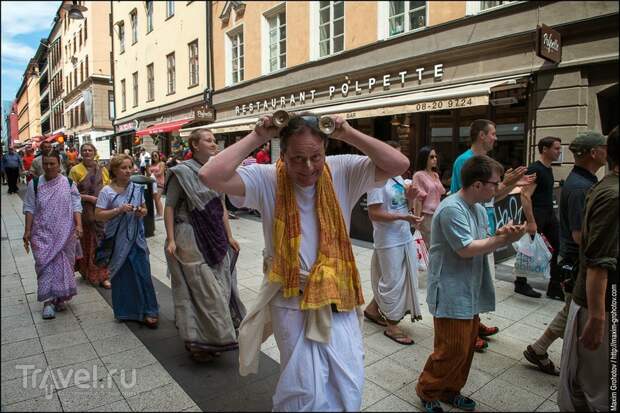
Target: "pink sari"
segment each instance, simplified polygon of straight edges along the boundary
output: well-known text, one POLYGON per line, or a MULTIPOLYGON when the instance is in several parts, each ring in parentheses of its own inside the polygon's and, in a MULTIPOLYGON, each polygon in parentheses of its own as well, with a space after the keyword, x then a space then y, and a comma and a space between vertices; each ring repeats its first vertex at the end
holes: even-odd
POLYGON ((35 211, 33 219, 31 242, 35 263, 38 285, 38 302, 50 300, 57 302, 65 301, 77 294, 77 290, 74 275, 74 266, 76 255, 82 255, 75 234, 75 228, 71 192, 77 192, 75 185, 69 187, 68 179, 64 176, 60 175, 50 181, 38 184, 35 211))

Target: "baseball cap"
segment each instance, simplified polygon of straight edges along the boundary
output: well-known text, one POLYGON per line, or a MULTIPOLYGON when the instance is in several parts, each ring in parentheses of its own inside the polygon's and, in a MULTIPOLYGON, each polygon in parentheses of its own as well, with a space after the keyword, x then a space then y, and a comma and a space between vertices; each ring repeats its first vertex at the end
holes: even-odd
POLYGON ((587 131, 579 133, 569 146, 569 150, 575 154, 575 155, 580 156, 594 147, 606 145, 606 137, 598 132, 592 131, 587 131))

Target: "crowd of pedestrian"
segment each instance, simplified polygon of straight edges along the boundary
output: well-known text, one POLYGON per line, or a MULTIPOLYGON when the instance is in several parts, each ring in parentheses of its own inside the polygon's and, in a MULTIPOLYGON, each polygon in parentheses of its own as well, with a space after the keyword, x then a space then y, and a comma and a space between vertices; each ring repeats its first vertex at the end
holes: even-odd
MULTIPOLYGON (((163 217, 166 233, 165 252, 171 281, 176 325, 189 354, 195 362, 210 362, 224 351, 239 350, 239 374, 257 373, 260 345, 273 333, 280 353, 280 375, 273 398, 273 410, 360 410, 364 381, 364 350, 361 325, 364 319, 384 327, 384 336, 404 346, 415 342, 398 326, 408 314, 412 322, 422 319, 418 253, 411 229, 418 229, 429 252, 425 301, 433 318, 434 345, 414 390, 428 412, 443 412, 440 401, 469 412, 477 407, 475 401, 460 392, 467 382, 474 354, 488 348, 488 337, 499 333, 499 328, 480 323, 480 314, 495 311, 495 251, 528 236, 543 235, 552 247, 547 297, 566 302, 540 338, 524 349, 524 358, 544 372, 560 376, 559 404, 562 411, 601 410, 607 405, 608 335, 612 288, 617 282, 618 232, 618 203, 618 127, 606 137, 596 132, 581 133, 569 144, 576 163, 561 189, 558 221, 553 200, 555 180, 552 166, 560 157, 562 146, 559 137, 545 137, 538 142, 540 159, 530 165, 507 169, 489 156, 497 140, 495 123, 481 118, 470 125, 471 147, 454 160, 448 195, 438 174, 439 154, 432 146, 421 147, 413 167, 396 141, 382 142, 350 126, 343 118, 334 115, 335 130, 328 138, 348 144, 364 155, 325 155, 328 139, 314 113, 294 114, 283 128, 264 115, 246 137, 221 151, 209 129, 194 130, 189 138, 189 158, 172 157, 167 161, 159 152, 115 155, 106 168, 98 164, 96 146, 86 143, 78 151, 42 143, 38 154, 19 157, 11 147, 1 160, 11 193, 17 192, 17 176, 26 169, 31 173, 23 208, 26 219, 24 247, 33 252, 43 319, 53 318, 77 292, 74 269, 93 285, 111 288, 114 317, 120 321, 137 321, 153 329, 158 326, 159 308, 152 280, 143 220, 147 212, 144 187, 129 179, 136 172, 153 177, 156 214, 163 217), (227 205, 257 211, 262 221, 265 246, 262 283, 255 306, 247 310, 239 297, 235 264, 241 250, 231 231, 227 205), (370 271, 373 296, 366 306, 349 236, 352 210, 362 195, 367 194, 368 214, 373 226, 373 253, 370 271), (519 192, 525 221, 497 224, 494 205, 509 194, 519 192), (560 371, 547 355, 548 347, 559 337, 564 338, 560 371), (280 138, 280 158, 272 164, 269 143, 272 138, 280 138), (596 173, 608 162, 610 171, 599 183, 596 173), (411 167, 416 171, 409 182, 401 176, 411 167)), ((515 292, 535 299, 542 296, 520 275, 514 281, 515 292)))

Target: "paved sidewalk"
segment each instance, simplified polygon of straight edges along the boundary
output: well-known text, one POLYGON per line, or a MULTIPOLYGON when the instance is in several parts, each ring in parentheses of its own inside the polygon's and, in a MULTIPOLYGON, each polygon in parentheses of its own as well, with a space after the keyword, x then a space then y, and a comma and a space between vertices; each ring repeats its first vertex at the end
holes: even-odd
MULTIPOLYGON (((22 246, 23 222, 20 199, 2 192, 2 411, 19 410, 112 410, 116 411, 147 410, 198 410, 213 411, 270 410, 269 400, 277 381, 278 352, 273 336, 262 347, 261 369, 258 375, 240 378, 236 370, 236 351, 214 364, 197 367, 189 362, 173 326, 173 314, 163 246, 165 239, 162 221, 156 221, 156 235, 148 239, 151 266, 162 313, 162 326, 156 341, 151 330, 115 322, 109 304, 109 292, 91 287, 79 279, 79 294, 71 301, 68 312, 58 314, 54 321, 41 320, 41 304, 36 302, 36 279, 32 257, 25 254, 22 246), (92 369, 96 364, 100 388, 82 388, 73 382, 52 387, 52 398, 45 398, 45 389, 23 389, 22 371, 15 366, 28 364, 67 372, 70 367, 92 369), (137 370, 136 386, 125 389, 119 371, 137 370), (117 369, 109 389, 106 377, 112 369, 117 369)), ((481 411, 558 411, 556 402, 558 378, 542 374, 523 359, 522 353, 525 347, 542 333, 563 303, 544 298, 532 299, 514 294, 510 266, 501 264, 497 266, 496 295, 498 304, 496 312, 480 317, 486 324, 500 326, 501 332, 490 340, 489 350, 484 354, 476 354, 468 381, 463 393, 477 400, 481 411)), ((402 327, 415 339, 415 346, 402 346, 384 337, 381 328, 367 321, 364 325, 366 376, 362 409, 368 411, 420 411, 421 407, 414 390, 417 379, 432 348, 433 340, 432 318, 423 303, 424 319, 418 323, 402 322, 402 327)), ((243 215, 240 220, 231 220, 233 231, 242 249, 237 265, 241 298, 249 309, 255 303, 261 280, 263 239, 261 226, 256 218, 243 215)), ((369 268, 372 251, 370 243, 354 241, 354 251, 361 274, 366 302, 372 297, 369 268)), ((559 339, 549 350, 550 357, 558 365, 562 343, 559 339)), ((424 302, 426 292, 423 288, 419 295, 424 302)), ((544 284, 533 282, 534 286, 542 289, 544 284)))

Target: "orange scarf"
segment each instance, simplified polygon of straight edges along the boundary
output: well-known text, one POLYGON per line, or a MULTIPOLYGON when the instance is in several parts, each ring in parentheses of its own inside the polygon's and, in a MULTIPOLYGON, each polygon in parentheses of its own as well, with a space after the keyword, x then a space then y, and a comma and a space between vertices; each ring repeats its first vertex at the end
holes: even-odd
MULTIPOLYGON (((300 304, 301 310, 314 310, 326 305, 335 304, 338 311, 350 311, 364 302, 359 273, 356 267, 349 236, 335 192, 329 167, 325 164, 323 171, 316 185, 316 207, 319 223, 319 247, 317 260, 311 269, 300 304)), ((295 196, 294 183, 287 175, 283 162, 279 159, 276 165, 277 183, 275 214, 273 233, 274 253, 272 268, 268 275, 269 282, 281 282, 284 297, 288 298, 300 295, 300 266, 299 255, 301 243, 301 234, 300 217, 295 196)))

